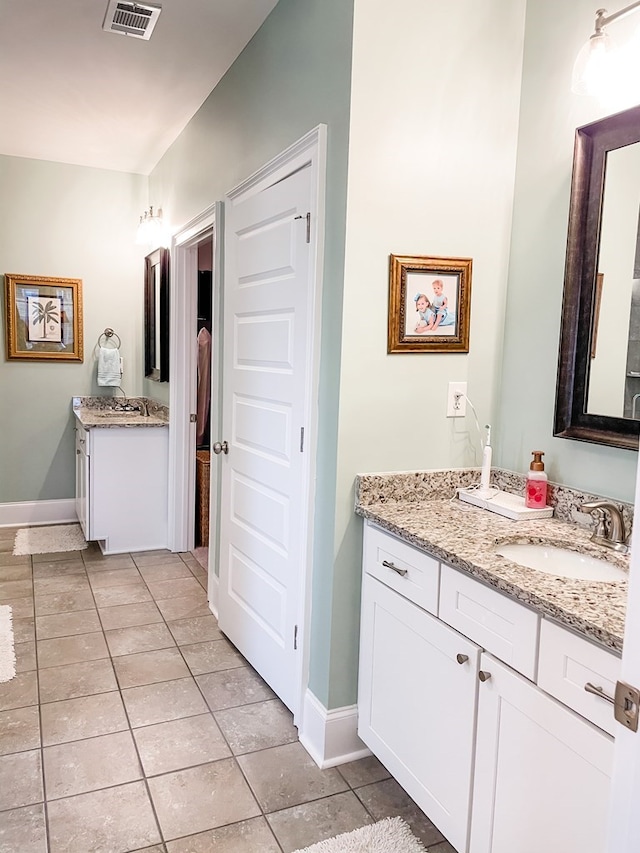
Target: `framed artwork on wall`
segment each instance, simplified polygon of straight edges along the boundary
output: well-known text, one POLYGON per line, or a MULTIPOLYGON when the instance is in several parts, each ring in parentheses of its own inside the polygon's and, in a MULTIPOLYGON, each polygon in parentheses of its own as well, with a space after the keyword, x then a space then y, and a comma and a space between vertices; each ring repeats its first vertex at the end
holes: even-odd
POLYGON ((469 352, 470 303, 472 258, 445 258, 422 256, 392 255, 390 259, 388 334, 388 353, 414 352, 469 352))
POLYGON ((82 280, 76 279, 7 274, 5 276, 5 306, 7 358, 11 360, 50 360, 79 363, 83 361, 82 280))

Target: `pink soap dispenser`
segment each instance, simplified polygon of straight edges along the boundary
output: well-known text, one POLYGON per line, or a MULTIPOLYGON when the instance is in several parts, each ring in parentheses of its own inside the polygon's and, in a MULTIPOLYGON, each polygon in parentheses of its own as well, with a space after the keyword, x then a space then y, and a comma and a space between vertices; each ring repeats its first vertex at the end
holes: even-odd
POLYGON ((533 460, 530 464, 530 469, 527 476, 525 491, 525 506, 532 509, 543 508, 546 506, 547 491, 547 476, 544 470, 544 464, 541 459, 545 452, 539 451, 532 451, 533 460))

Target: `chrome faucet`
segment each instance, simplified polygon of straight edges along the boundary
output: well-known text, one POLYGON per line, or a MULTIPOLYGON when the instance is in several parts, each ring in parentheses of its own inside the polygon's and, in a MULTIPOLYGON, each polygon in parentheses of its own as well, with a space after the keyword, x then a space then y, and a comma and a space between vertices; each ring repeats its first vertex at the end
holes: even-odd
POLYGON ((591 537, 591 541, 625 554, 629 551, 623 516, 618 506, 608 500, 600 500, 585 503, 580 507, 580 511, 598 512, 596 529, 591 537), (608 526, 605 522, 605 514, 608 514, 608 526))
POLYGON ((149 416, 148 405, 146 398, 140 398, 139 400, 140 408, 140 412, 142 416, 147 417, 149 416))

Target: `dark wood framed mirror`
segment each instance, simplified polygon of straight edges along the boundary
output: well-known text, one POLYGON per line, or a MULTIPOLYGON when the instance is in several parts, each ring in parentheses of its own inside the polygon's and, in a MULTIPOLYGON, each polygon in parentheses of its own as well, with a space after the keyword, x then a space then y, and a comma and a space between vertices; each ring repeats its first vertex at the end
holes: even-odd
POLYGON ((169 251, 165 248, 159 248, 145 257, 144 303, 145 377, 162 382, 169 381, 169 251))
POLYGON ((576 129, 560 343, 554 435, 567 438, 637 450, 640 433, 640 106, 576 129))

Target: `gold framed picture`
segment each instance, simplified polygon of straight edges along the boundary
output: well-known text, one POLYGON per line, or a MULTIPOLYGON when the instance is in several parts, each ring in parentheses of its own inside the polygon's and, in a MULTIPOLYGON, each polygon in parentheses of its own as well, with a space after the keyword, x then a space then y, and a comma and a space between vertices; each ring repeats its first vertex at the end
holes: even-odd
POLYGON ((470 305, 472 258, 445 258, 422 256, 404 256, 391 254, 390 259, 389 308, 388 325, 388 353, 417 352, 469 352, 470 305))
POLYGON ((83 361, 82 280, 77 279, 7 274, 5 276, 5 301, 7 358, 21 360, 52 360, 77 363, 83 361))

